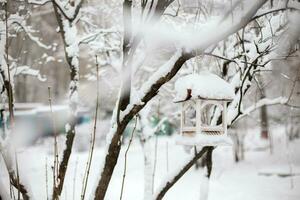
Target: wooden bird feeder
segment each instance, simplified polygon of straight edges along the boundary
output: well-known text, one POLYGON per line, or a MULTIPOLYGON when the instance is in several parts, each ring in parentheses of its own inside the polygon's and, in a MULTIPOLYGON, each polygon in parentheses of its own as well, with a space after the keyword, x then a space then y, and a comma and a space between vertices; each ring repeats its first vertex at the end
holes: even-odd
POLYGON ((227 135, 227 106, 228 102, 232 101, 234 96, 234 92, 230 84, 216 75, 207 72, 199 74, 192 74, 179 78, 175 84, 176 95, 175 102, 181 104, 181 113, 180 136, 177 140, 177 144, 196 146, 194 145, 205 146, 232 145, 232 141, 227 135))

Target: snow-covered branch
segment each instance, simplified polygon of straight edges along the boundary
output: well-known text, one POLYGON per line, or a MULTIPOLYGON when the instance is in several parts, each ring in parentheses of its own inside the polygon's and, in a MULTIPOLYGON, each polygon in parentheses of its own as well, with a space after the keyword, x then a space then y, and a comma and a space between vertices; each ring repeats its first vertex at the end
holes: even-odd
POLYGON ((218 43, 247 25, 252 18, 256 13, 263 5, 267 0, 255 0, 250 3, 253 5, 249 5, 249 10, 241 10, 235 13, 234 19, 229 16, 226 18, 221 17, 213 23, 203 30, 198 32, 197 34, 189 37, 184 46, 187 50, 189 49, 196 50, 200 52, 204 52, 207 48, 214 44, 218 43), (205 38, 205 40, 202 39, 205 38))
POLYGON ((76 23, 76 20, 82 6, 83 0, 71 0, 73 1, 66 0, 60 1, 56 0, 52 0, 54 11, 56 18, 60 31, 64 46, 65 54, 68 65, 70 72, 69 95, 69 100, 70 114, 66 126, 71 127, 67 130, 66 139, 66 146, 63 152, 62 159, 59 163, 57 178, 57 182, 54 183, 53 194, 53 199, 58 199, 63 189, 64 183, 65 178, 68 166, 70 157, 72 153, 72 147, 74 142, 76 121, 78 102, 79 73, 79 50, 78 35, 76 23))
POLYGON ((39 71, 40 70, 37 70, 33 69, 28 66, 20 66, 16 67, 12 69, 11 70, 11 74, 14 75, 20 75, 20 74, 33 76, 38 78, 38 80, 42 81, 46 81, 46 78, 41 75, 39 71))
POLYGON ((58 8, 63 16, 70 21, 74 21, 78 15, 80 11, 80 9, 83 3, 83 0, 52 0, 53 4, 58 8))
POLYGON ((169 189, 186 173, 197 161, 199 159, 208 151, 214 147, 204 147, 203 149, 196 154, 193 158, 186 162, 183 166, 178 168, 174 173, 164 180, 164 181, 154 194, 153 197, 153 199, 158 200, 164 199, 163 198, 169 189))
POLYGON ((239 116, 237 120, 240 119, 245 116, 250 115, 250 113, 263 106, 267 106, 279 104, 285 105, 284 104, 288 103, 288 98, 284 97, 279 97, 274 99, 264 98, 260 100, 253 105, 244 110, 240 116, 239 116))
POLYGON ((98 30, 93 33, 89 33, 89 34, 84 36, 79 39, 78 38, 78 43, 80 44, 84 43, 88 43, 94 40, 96 40, 99 35, 104 35, 112 33, 118 33, 116 32, 118 31, 113 28, 109 29, 102 29, 98 30))
POLYGON ((28 3, 35 5, 44 5, 52 1, 50 0, 28 0, 28 3))
POLYGON ((92 49, 93 53, 99 54, 97 53, 112 52, 120 52, 122 48, 121 47, 121 36, 119 36, 120 32, 122 32, 114 28, 109 28, 107 29, 97 29, 85 35, 78 39, 78 45, 81 45, 86 44, 92 49))
MULTIPOLYGON (((126 115, 131 112, 134 106, 137 105, 143 105, 148 102, 143 101, 142 99, 146 97, 148 93, 156 93, 155 89, 159 89, 159 87, 167 81, 163 78, 170 74, 176 63, 180 58, 183 58, 183 52, 179 49, 174 54, 168 61, 155 72, 153 74, 141 87, 139 91, 137 91, 137 98, 135 98, 133 102, 131 102, 129 106, 127 106, 126 110, 121 113, 120 121, 126 115), (163 82, 161 83, 155 87, 153 86, 159 82, 163 82)), ((186 54, 184 57, 185 57, 184 62, 188 59, 190 55, 186 54)), ((182 65, 176 70, 176 73, 182 65)))
POLYGON ((32 32, 34 32, 30 27, 25 24, 26 22, 23 17, 20 16, 15 14, 16 15, 11 15, 9 19, 9 23, 10 25, 15 24, 21 28, 26 33, 30 40, 31 40, 36 43, 39 47, 41 47, 45 49, 50 49, 51 47, 51 45, 46 45, 40 41, 40 38, 33 35, 32 36, 32 32))
MULTIPOLYGON (((21 193, 24 200, 29 200, 33 198, 33 196, 29 186, 25 180, 25 178, 20 176, 23 175, 19 173, 18 165, 14 162, 17 160, 15 151, 13 150, 12 149, 10 138, 6 138, 5 142, 1 144, 0 153, 2 156, 5 166, 9 175, 11 185, 12 185, 21 193)), ((5 188, 6 187, 2 188, 5 189, 5 188)))

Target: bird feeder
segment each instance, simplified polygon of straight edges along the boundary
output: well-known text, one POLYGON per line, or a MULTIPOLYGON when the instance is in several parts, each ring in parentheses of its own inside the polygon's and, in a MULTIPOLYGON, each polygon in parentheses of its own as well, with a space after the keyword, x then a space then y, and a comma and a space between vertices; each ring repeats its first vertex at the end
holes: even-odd
POLYGON ((175 103, 181 104, 181 114, 180 135, 177 140, 177 144, 196 146, 209 146, 228 145, 232 145, 232 141, 227 135, 227 104, 233 100, 234 95, 234 91, 230 84, 218 76, 208 72, 204 72, 200 74, 191 74, 180 78, 176 81, 175 86, 176 94, 175 103))

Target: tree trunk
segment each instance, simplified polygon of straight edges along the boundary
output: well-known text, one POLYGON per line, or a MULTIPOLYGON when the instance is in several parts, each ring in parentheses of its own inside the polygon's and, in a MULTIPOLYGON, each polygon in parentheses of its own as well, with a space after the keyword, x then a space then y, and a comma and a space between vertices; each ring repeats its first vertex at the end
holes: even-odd
MULTIPOLYGON (((265 105, 263 105, 260 109, 261 126, 261 138, 266 139, 270 138, 269 137, 268 128, 269 130, 268 125, 268 121, 267 106, 265 105)), ((265 94, 264 94, 265 92, 263 87, 261 90, 262 95, 261 93, 261 99, 265 98, 265 94)))
MULTIPOLYGON (((70 113, 66 127, 66 142, 65 141, 66 146, 63 155, 62 160, 59 164, 59 167, 57 179, 57 184, 53 190, 53 198, 54 200, 58 199, 61 194, 63 188, 65 176, 66 174, 69 161, 72 151, 73 144, 75 135, 75 130, 77 113, 78 99, 79 72, 79 62, 78 58, 79 54, 79 45, 76 40, 73 36, 73 31, 77 31, 76 27, 76 23, 73 22, 74 19, 67 19, 61 14, 57 5, 53 2, 53 6, 57 22, 60 28, 60 31, 64 45, 65 53, 65 57, 69 67, 70 72, 69 95, 69 103, 70 113), (70 48, 76 49, 77 50, 71 53, 67 50, 70 48)), ((78 14, 81 4, 79 4, 76 13, 74 17, 78 14)))
POLYGON ((103 171, 102 171, 100 180, 97 186, 94 198, 96 200, 103 200, 105 196, 110 181, 115 167, 118 159, 121 147, 121 137, 125 129, 127 124, 126 125, 122 124, 120 124, 117 129, 115 134, 113 136, 109 145, 108 150, 103 168, 103 171))
POLYGON ((132 21, 131 16, 132 0, 125 0, 123 4, 123 24, 124 28, 123 47, 123 56, 122 77, 122 86, 120 99, 119 104, 119 110, 124 111, 129 103, 130 103, 131 85, 131 73, 130 52, 131 46, 130 48, 131 32, 131 25, 132 21))
POLYGON ((208 151, 207 152, 204 156, 203 158, 207 172, 206 170, 206 175, 205 173, 203 179, 202 177, 200 192, 200 200, 206 200, 208 199, 209 187, 209 180, 211 175, 212 167, 212 155, 214 147, 208 147, 208 151))

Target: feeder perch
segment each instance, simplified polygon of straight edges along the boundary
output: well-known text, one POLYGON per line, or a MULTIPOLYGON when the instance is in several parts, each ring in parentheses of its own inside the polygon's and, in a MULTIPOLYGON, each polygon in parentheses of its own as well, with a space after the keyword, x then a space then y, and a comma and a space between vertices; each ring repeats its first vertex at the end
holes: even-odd
POLYGON ((190 146, 209 146, 228 145, 232 145, 232 141, 227 135, 227 104, 233 100, 234 96, 234 91, 230 84, 218 76, 208 72, 204 72, 200 74, 191 74, 180 78, 176 81, 175 86, 176 94, 175 103, 181 104, 181 116, 180 135, 177 139, 176 143, 178 144, 190 146), (219 113, 219 117, 211 119, 212 113, 219 113))

